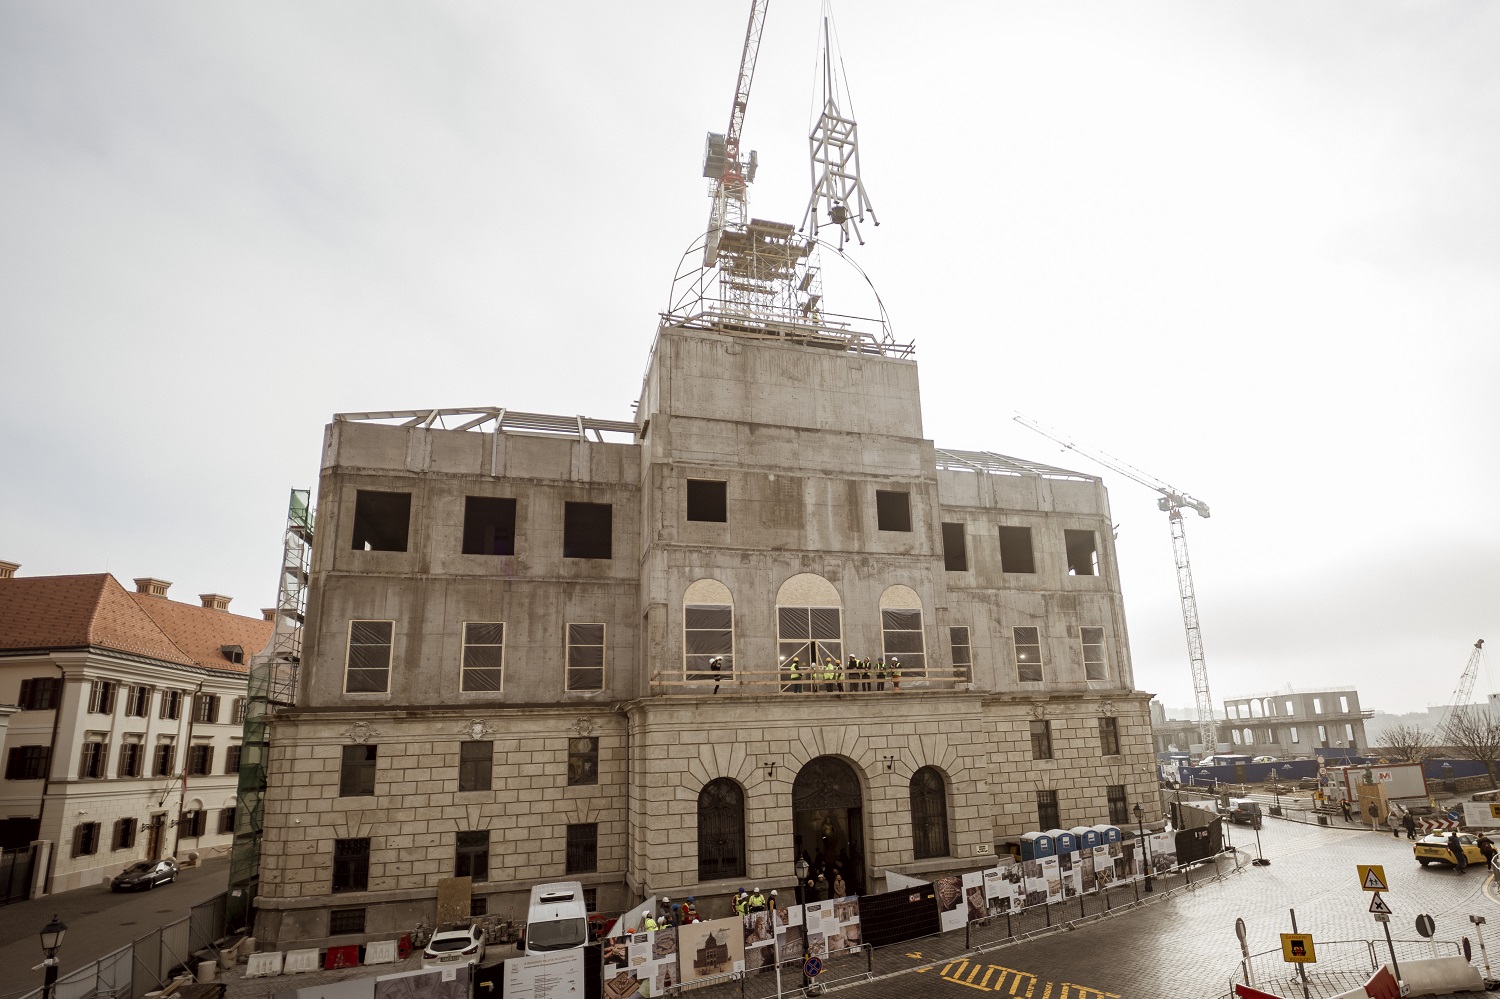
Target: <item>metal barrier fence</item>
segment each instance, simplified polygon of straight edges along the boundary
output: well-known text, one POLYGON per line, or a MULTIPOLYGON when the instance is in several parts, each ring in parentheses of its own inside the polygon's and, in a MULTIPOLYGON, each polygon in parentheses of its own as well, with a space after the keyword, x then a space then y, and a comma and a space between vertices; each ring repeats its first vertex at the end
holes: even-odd
MULTIPOLYGON (((227 892, 191 908, 188 916, 136 939, 133 943, 59 977, 54 987, 53 999, 88 999, 95 996, 106 996, 115 999, 143 999, 147 992, 159 990, 169 983, 175 972, 188 967, 194 953, 210 948, 222 936, 226 914, 227 892)), ((43 990, 39 988, 21 995, 17 999, 40 999, 43 990)))
MULTIPOLYGON (((1377 969, 1389 961, 1390 951, 1384 940, 1320 941, 1316 942, 1317 964, 1307 966, 1307 991, 1310 998, 1338 995, 1364 984, 1377 969)), ((1281 948, 1256 953, 1239 961, 1227 993, 1222 994, 1223 999, 1233 999, 1235 984, 1243 983, 1265 990, 1301 997, 1304 984, 1294 966, 1284 963, 1281 948)), ((1457 941, 1417 940, 1392 940, 1397 962, 1446 956, 1462 956, 1462 947, 1457 941)))

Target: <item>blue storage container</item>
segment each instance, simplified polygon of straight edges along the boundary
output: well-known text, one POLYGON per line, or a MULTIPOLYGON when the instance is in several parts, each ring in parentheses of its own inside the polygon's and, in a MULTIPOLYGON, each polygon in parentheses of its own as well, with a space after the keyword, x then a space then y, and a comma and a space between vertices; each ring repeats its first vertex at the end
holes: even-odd
POLYGON ((1047 833, 1039 832, 1027 832, 1020 837, 1020 845, 1021 857, 1023 861, 1040 859, 1054 856, 1056 852, 1055 844, 1053 836, 1047 833))
POLYGON ((1046 831, 1053 837, 1055 850, 1058 855, 1076 852, 1080 847, 1073 834, 1063 829, 1054 829, 1046 831))
POLYGON ((1099 841, 1101 845, 1107 845, 1113 843, 1118 843, 1122 841, 1122 833, 1119 827, 1108 824, 1101 824, 1093 827, 1100 837, 1099 841))
POLYGON ((1102 843, 1096 828, 1087 826, 1072 827, 1070 832, 1078 845, 1080 851, 1093 849, 1102 843))

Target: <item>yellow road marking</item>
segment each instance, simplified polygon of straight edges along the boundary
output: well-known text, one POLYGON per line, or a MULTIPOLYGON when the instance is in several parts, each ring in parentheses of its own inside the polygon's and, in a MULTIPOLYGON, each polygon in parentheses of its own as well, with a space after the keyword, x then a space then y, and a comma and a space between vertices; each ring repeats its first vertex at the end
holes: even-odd
POLYGON ((967 959, 959 959, 943 965, 940 971, 941 978, 954 984, 986 992, 997 992, 1015 999, 1121 999, 1119 994, 1091 987, 1065 982, 1058 983, 1041 981, 1033 974, 999 965, 971 962, 967 959), (1039 984, 1042 988, 1040 995, 1036 992, 1039 984))

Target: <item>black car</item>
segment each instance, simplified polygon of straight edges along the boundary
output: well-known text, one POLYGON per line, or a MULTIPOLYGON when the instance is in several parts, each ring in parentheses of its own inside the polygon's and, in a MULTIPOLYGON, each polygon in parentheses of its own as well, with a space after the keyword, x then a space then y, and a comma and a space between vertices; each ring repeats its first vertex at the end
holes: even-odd
POLYGON ((116 891, 149 890, 158 884, 175 882, 179 871, 178 865, 170 858, 157 861, 140 861, 133 863, 111 881, 111 889, 116 891))

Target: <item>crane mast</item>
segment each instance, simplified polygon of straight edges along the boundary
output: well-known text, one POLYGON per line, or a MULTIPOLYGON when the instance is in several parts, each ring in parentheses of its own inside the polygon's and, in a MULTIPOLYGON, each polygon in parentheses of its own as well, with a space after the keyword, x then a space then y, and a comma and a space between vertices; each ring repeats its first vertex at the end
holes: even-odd
POLYGON ((1475 642, 1448 709, 1436 729, 1436 733, 1441 739, 1451 723, 1460 719, 1468 709, 1482 654, 1484 639, 1475 642))
POLYGON ((1208 753, 1215 748, 1214 714, 1182 510, 1191 509, 1205 519, 1211 515, 1207 504, 1159 479, 1104 453, 1081 447, 1050 428, 1017 413, 1015 421, 1069 449, 1159 493, 1157 507, 1168 515, 1176 571, 1191 668, 1200 740, 1208 753))
POLYGON ((743 162, 740 156, 740 142, 769 0, 753 0, 741 59, 735 97, 727 130, 724 134, 709 133, 706 141, 703 175, 711 180, 712 203, 704 255, 704 267, 712 267, 717 260, 720 238, 726 226, 742 226, 746 223, 747 185, 753 181, 758 163, 757 153, 753 150, 743 162))

